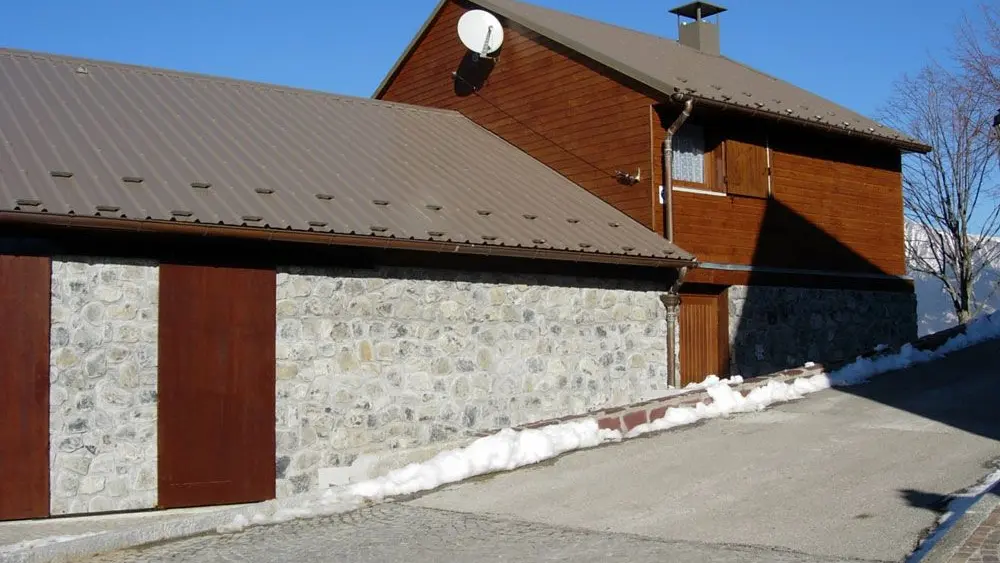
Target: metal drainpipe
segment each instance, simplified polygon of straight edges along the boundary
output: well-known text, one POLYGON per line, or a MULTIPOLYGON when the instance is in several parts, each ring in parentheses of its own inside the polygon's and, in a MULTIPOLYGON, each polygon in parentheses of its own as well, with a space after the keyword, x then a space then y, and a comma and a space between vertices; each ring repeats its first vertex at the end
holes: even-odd
MULTIPOLYGON (((673 206, 672 199, 672 138, 690 115, 692 110, 694 101, 689 97, 685 99, 679 94, 675 94, 674 99, 678 101, 684 99, 684 105, 682 111, 666 131, 663 151, 664 168, 663 175, 665 213, 667 219, 666 238, 672 242, 674 238, 673 206)), ((679 271, 677 279, 666 294, 661 296, 661 302, 665 305, 668 328, 667 342, 668 366, 668 384, 676 388, 680 388, 681 380, 676 361, 676 348, 677 326, 680 303, 679 289, 687 272, 687 267, 682 267, 679 271)))
MULTIPOLYGON (((672 198, 672 141, 673 137, 690 115, 692 110, 694 101, 689 97, 684 100, 683 110, 674 121, 667 130, 664 142, 663 155, 665 166, 663 175, 664 179, 664 199, 666 207, 667 229, 666 238, 672 242, 674 238, 674 228, 672 198)), ((682 99, 683 97, 675 94, 675 99, 682 99)))
POLYGON ((667 350, 668 384, 676 388, 680 388, 681 379, 676 363, 676 340, 677 336, 676 329, 680 303, 679 288, 687 272, 688 267, 680 267, 678 277, 667 293, 659 296, 666 309, 667 331, 667 350))

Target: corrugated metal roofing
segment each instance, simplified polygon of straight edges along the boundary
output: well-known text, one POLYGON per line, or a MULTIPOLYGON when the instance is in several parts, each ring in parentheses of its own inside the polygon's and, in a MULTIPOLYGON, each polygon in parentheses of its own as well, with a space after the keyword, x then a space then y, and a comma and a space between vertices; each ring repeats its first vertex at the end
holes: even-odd
MULTIPOLYGON (((909 136, 799 87, 771 76, 724 56, 709 54, 681 44, 675 40, 645 33, 514 0, 469 0, 476 5, 519 24, 666 95, 680 93, 702 101, 769 115, 819 128, 880 140, 907 150, 926 152, 931 148, 909 136)), ((375 94, 381 93, 405 57, 405 53, 375 94)), ((448 1, 442 0, 435 13, 448 1)))
POLYGON ((568 251, 580 256, 614 255, 690 261, 690 255, 529 156, 455 112, 147 68, 0 49, 0 210, 213 224, 568 251))

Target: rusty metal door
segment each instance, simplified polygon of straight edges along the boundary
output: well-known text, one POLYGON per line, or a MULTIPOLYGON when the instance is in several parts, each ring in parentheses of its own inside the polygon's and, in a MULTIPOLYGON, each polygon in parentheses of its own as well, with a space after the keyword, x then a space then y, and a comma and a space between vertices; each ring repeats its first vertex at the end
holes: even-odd
POLYGON ((275 373, 276 275, 274 270, 163 264, 160 268, 158 454, 159 506, 168 508, 242 503, 272 499, 275 495, 275 373))
POLYGON ((35 518, 49 516, 49 353, 51 261, 46 257, 0 255, 0 321, 6 329, 0 341, 0 520, 35 518))
POLYGON ((729 351, 728 338, 728 310, 725 290, 721 292, 708 290, 697 293, 682 293, 679 319, 680 329, 680 358, 681 384, 700 383, 709 375, 727 376, 729 351))

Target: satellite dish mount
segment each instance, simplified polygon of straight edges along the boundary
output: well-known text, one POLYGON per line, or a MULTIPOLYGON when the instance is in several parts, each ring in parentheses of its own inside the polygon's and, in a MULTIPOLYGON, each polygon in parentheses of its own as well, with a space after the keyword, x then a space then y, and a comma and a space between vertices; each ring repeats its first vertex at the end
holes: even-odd
POLYGON ((492 14, 483 10, 470 10, 461 17, 458 24, 458 30, 459 38, 466 47, 473 52, 474 61, 483 58, 490 60, 496 59, 492 55, 498 51, 502 45, 504 37, 504 32, 501 24, 497 18, 492 14))

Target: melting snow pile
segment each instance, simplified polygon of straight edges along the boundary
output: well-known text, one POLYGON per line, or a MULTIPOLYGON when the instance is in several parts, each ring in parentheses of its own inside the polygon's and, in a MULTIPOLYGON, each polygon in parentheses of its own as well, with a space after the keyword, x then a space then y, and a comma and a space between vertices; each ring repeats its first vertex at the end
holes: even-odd
POLYGON ((239 531, 252 524, 275 523, 293 519, 339 513, 359 507, 367 500, 380 501, 387 497, 405 495, 428 490, 483 474, 514 469, 549 459, 570 451, 593 447, 603 443, 622 440, 622 432, 598 428, 597 420, 586 419, 535 429, 515 430, 507 428, 493 435, 478 439, 465 448, 446 451, 423 463, 414 463, 393 471, 384 476, 340 488, 330 488, 325 493, 296 498, 295 505, 282 507, 280 503, 275 503, 270 514, 262 510, 250 517, 237 516, 232 523, 217 529, 222 533, 239 531))
POLYGON ((596 446, 604 442, 621 440, 622 436, 618 431, 599 429, 595 419, 579 421, 520 431, 505 429, 496 434, 479 439, 464 449, 442 452, 424 464, 412 464, 392 472, 385 476, 356 484, 349 488, 350 492, 360 497, 380 500, 386 497, 410 494, 435 488, 443 484, 456 482, 475 476, 492 472, 508 470, 550 459, 566 452, 596 446))
MULTIPOLYGON (((693 407, 670 407, 663 418, 634 428, 625 436, 630 438, 646 433, 691 424, 700 420, 728 415, 734 413, 759 411, 774 403, 790 401, 832 387, 857 385, 865 382, 876 375, 935 360, 953 352, 993 338, 1000 338, 1000 312, 978 318, 967 325, 965 333, 953 337, 940 347, 932 351, 918 350, 910 344, 904 345, 898 353, 869 358, 861 358, 832 373, 822 373, 806 378, 799 378, 790 383, 771 381, 765 385, 752 390, 745 396, 729 386, 743 381, 738 375, 731 380, 720 380, 714 376, 707 379, 703 385, 713 400, 712 404, 699 403, 693 407)), ((808 362, 805 367, 812 367, 814 363, 808 362)), ((877 350, 885 350, 886 346, 879 346, 877 350)))
MULTIPOLYGON (((354 509, 369 501, 381 501, 385 498, 425 491, 482 474, 513 469, 547 460, 566 452, 592 447, 624 438, 619 431, 599 429, 596 419, 587 419, 534 429, 521 430, 505 429, 491 436, 480 438, 465 448, 443 452, 426 462, 411 464, 380 477, 341 488, 331 488, 324 492, 271 503, 251 517, 237 516, 230 525, 220 527, 219 532, 236 532, 251 524, 274 523, 299 518, 339 513, 354 509)), ((700 420, 721 417, 736 413, 759 411, 774 403, 787 402, 835 386, 848 386, 862 383, 875 375, 934 360, 954 351, 1000 336, 1000 312, 976 320, 969 324, 965 334, 955 336, 935 351, 920 351, 907 344, 898 353, 869 359, 861 358, 837 371, 796 379, 790 383, 771 381, 744 395, 730 387, 744 382, 740 376, 723 380, 713 375, 700 384, 689 385, 687 389, 704 389, 712 399, 710 405, 702 402, 692 407, 673 407, 668 409, 664 417, 632 429, 625 437, 691 424, 700 420)))

